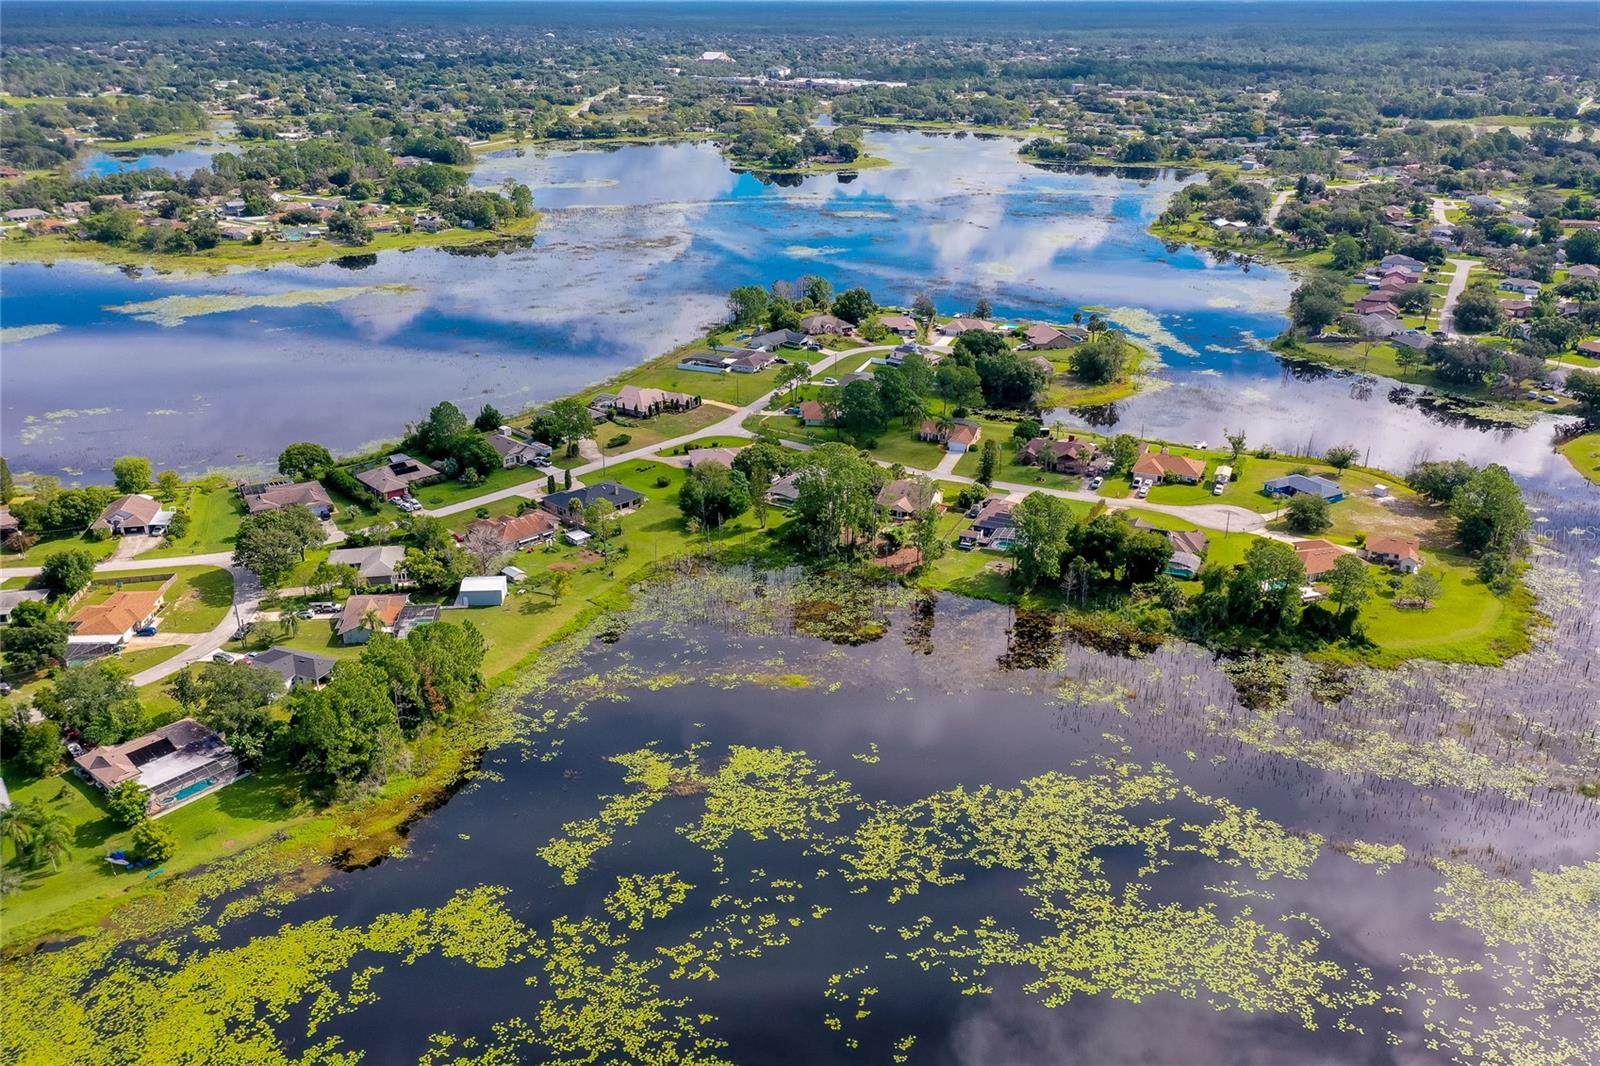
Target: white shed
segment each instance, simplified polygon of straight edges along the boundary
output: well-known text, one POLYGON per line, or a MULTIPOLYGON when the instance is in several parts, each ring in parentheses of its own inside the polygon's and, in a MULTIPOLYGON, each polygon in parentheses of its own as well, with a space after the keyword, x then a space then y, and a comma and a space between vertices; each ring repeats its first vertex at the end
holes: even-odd
POLYGON ((589 533, 583 530, 577 529, 569 529, 562 534, 568 543, 580 547, 586 543, 592 537, 589 533))
POLYGON ((475 607, 498 606, 504 603, 507 590, 507 578, 501 574, 491 576, 470 576, 462 579, 455 603, 456 607, 475 607))

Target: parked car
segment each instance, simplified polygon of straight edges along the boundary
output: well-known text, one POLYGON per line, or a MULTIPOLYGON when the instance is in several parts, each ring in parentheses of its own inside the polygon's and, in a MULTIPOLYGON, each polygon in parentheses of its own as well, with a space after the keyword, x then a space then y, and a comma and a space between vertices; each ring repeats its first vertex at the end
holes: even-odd
POLYGON ((222 650, 219 650, 210 657, 213 663, 228 665, 239 661, 244 657, 239 655, 222 650))
POLYGON ((317 601, 309 604, 309 609, 315 614, 335 614, 339 613, 340 609, 338 604, 330 601, 317 601))
POLYGON ((830 376, 824 378, 822 382, 823 386, 837 386, 839 381, 835 378, 830 376))
POLYGON ((1560 399, 1556 395, 1550 394, 1546 394, 1539 397, 1540 402, 1553 405, 1559 403, 1560 399))
POLYGON ((150 625, 136 630, 135 635, 141 637, 152 637, 158 635, 158 628, 154 625, 150 625))
POLYGON ((1212 494, 1214 496, 1218 496, 1222 495, 1226 487, 1226 482, 1216 482, 1213 487, 1212 494))
POLYGON ((1088 488, 1091 490, 1096 490, 1100 488, 1104 481, 1103 477, 1098 475, 1091 478, 1088 484, 1088 488))
POLYGON ((1144 483, 1141 483, 1136 494, 1139 499, 1147 498, 1149 494, 1151 486, 1148 482, 1144 483))
POLYGON ((236 641, 243 640, 250 633, 253 628, 254 622, 246 622, 237 629, 230 638, 236 641))
POLYGON ((295 612, 296 617, 303 620, 310 620, 316 618, 316 612, 308 608, 295 612))

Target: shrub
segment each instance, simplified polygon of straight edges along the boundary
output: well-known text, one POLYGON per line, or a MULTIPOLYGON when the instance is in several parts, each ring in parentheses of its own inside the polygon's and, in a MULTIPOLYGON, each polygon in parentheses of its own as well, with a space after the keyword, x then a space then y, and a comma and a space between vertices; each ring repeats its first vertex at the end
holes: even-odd
POLYGON ((147 820, 134 827, 132 835, 133 856, 137 859, 159 864, 166 862, 176 852, 176 842, 169 830, 159 823, 147 820))
POLYGON ((627 433, 620 433, 611 437, 606 443, 606 447, 611 448, 623 447, 631 442, 631 435, 627 433))
POLYGON ((111 791, 108 798, 108 808, 115 819, 124 826, 132 827, 146 821, 149 797, 149 790, 132 779, 124 782, 111 791))
POLYGON ((1331 526, 1332 522, 1327 501, 1319 496, 1298 493, 1289 500, 1286 510, 1286 524, 1291 531, 1304 534, 1314 534, 1323 532, 1331 526))

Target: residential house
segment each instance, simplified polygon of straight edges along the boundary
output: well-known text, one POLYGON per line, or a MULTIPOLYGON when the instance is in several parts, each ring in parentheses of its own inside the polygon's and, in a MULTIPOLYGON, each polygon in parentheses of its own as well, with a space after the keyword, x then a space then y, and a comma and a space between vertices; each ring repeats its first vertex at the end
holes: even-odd
POLYGON ((530 510, 518 515, 476 520, 467 527, 467 536, 492 534, 505 551, 514 551, 549 542, 555 537, 559 523, 550 515, 540 510, 530 510))
POLYGON ((786 329, 772 331, 753 336, 746 342, 751 349, 763 349, 769 351, 773 351, 781 347, 799 347, 805 343, 807 336, 806 332, 786 329))
POLYGON ((607 481, 548 495, 541 502, 541 507, 565 521, 583 524, 577 521, 581 514, 587 514, 598 502, 607 501, 619 514, 640 506, 646 501, 643 494, 615 482, 607 481))
POLYGON ((71 628, 68 643, 124 645, 140 630, 153 624, 164 604, 165 584, 161 589, 153 591, 116 591, 103 601, 82 606, 68 620, 71 628))
POLYGON ((964 453, 973 447, 981 435, 981 426, 976 422, 960 418, 946 424, 930 419, 923 421, 918 433, 919 440, 942 443, 949 452, 964 453))
POLYGON ((904 338, 915 338, 918 334, 919 330, 917 322, 909 316, 902 314, 889 314, 880 316, 879 323, 886 329, 904 338))
POLYGON ((963 333, 971 331, 988 331, 992 329, 992 323, 983 319, 963 317, 957 317, 939 326, 938 330, 943 336, 957 337, 963 333))
POLYGON ((1360 332, 1363 337, 1376 338, 1384 338, 1391 337, 1403 331, 1404 327, 1398 320, 1381 314, 1367 313, 1358 316, 1360 332))
POLYGON ((331 551, 328 559, 329 565, 354 567, 368 584, 395 586, 406 584, 408 580, 404 567, 405 547, 398 545, 374 545, 366 547, 338 548, 331 551))
POLYGON ((1426 266, 1423 262, 1401 254, 1391 254, 1384 257, 1379 264, 1380 271, 1385 272, 1396 269, 1401 269, 1417 275, 1422 274, 1426 266))
POLYGON ((1388 318, 1395 319, 1400 317, 1400 312, 1392 301, 1392 294, 1387 292, 1376 292, 1361 296, 1354 304, 1354 313, 1359 316, 1378 315, 1388 318))
POLYGON ((157 817, 229 784, 240 776, 241 770, 237 757, 222 737, 191 718, 182 718, 154 731, 120 744, 96 747, 75 758, 77 772, 104 792, 110 792, 127 781, 134 781, 148 790, 148 816, 157 817))
POLYGON ((1525 299, 1501 299, 1500 304, 1507 317, 1516 320, 1521 320, 1529 318, 1534 305, 1532 301, 1525 299))
POLYGON ((1404 330, 1388 335, 1391 343, 1420 351, 1425 351, 1433 345, 1435 339, 1429 334, 1420 330, 1404 330))
POLYGON ((1297 556, 1306 569, 1308 579, 1315 581, 1330 573, 1340 558, 1346 554, 1345 550, 1325 540, 1317 539, 1295 541, 1294 548, 1297 556))
POLYGON ((1600 358, 1600 341, 1584 341, 1576 344, 1576 351, 1580 354, 1586 355, 1595 358, 1600 358))
POLYGON ((812 427, 828 425, 830 421, 822 404, 815 400, 805 400, 799 406, 799 415, 804 425, 812 427))
POLYGON ((49 213, 36 208, 21 208, 4 212, 5 221, 16 223, 26 223, 39 221, 49 218, 49 213))
POLYGON ((1263 485, 1263 490, 1268 496, 1283 497, 1290 497, 1301 494, 1317 495, 1331 503, 1342 501, 1346 492, 1337 482, 1320 476, 1299 474, 1290 474, 1285 476, 1269 480, 1263 485))
POLYGON ((0 589, 0 624, 8 623, 12 613, 20 603, 32 601, 43 602, 47 601, 49 596, 48 591, 41 589, 0 589))
POLYGON ((504 575, 470 576, 461 579, 454 606, 464 608, 501 606, 505 600, 509 581, 504 575))
POLYGON ((318 481, 290 482, 255 484, 240 484, 239 489, 248 513, 256 514, 289 506, 304 506, 323 521, 330 519, 334 511, 330 496, 318 481))
POLYGON ((1498 287, 1501 291, 1517 292, 1529 297, 1536 297, 1540 292, 1542 288, 1540 283, 1531 279, 1510 277, 1501 280, 1498 287))
POLYGON ((830 314, 815 314, 802 319, 801 325, 807 336, 834 335, 848 335, 853 332, 854 326, 849 322, 830 314))
POLYGON ((1496 209, 1501 206, 1501 202, 1497 197, 1483 194, 1465 196, 1464 201, 1470 206, 1490 210, 1496 209))
POLYGON ((552 447, 539 441, 527 440, 517 435, 507 427, 502 427, 495 433, 487 436, 488 441, 501 457, 504 468, 529 465, 540 466, 547 465, 553 453, 552 447))
POLYGON ((676 364, 676 368, 680 370, 721 374, 727 372, 728 367, 723 358, 709 352, 699 352, 686 356, 676 364))
POLYGON ((1057 350, 1071 347, 1088 338, 1088 331, 1077 325, 1059 328, 1043 323, 1036 323, 1023 330, 1023 336, 1027 347, 1033 350, 1057 350))
POLYGON ((1600 279, 1600 267, 1589 264, 1575 264, 1568 269, 1568 280, 1593 280, 1600 279))
POLYGON ((91 530, 107 530, 113 535, 163 535, 175 514, 147 493, 124 496, 112 501, 90 526, 91 530))
POLYGON ((334 630, 345 645, 369 642, 375 627, 387 633, 395 633, 403 609, 411 604, 407 594, 358 594, 348 598, 334 630))
POLYGON ((380 464, 355 474, 356 479, 384 499, 397 499, 409 495, 413 485, 439 477, 439 472, 427 464, 403 454, 393 454, 380 464))
POLYGON ((730 467, 742 448, 714 447, 716 448, 690 448, 686 454, 686 464, 691 471, 698 465, 708 462, 715 462, 730 467))
POLYGON ((635 418, 648 418, 664 412, 679 412, 698 408, 702 402, 701 397, 655 388, 643 388, 627 384, 620 389, 611 409, 615 413, 635 418))
POLYGON ((1207 553, 1209 546, 1209 539, 1204 533, 1198 530, 1164 530, 1164 534, 1177 552, 1186 552, 1202 557, 1207 553))
POLYGON ((735 373, 750 374, 758 373, 777 362, 777 357, 771 353, 757 349, 747 349, 738 352, 724 360, 727 369, 735 373))
POLYGON ((767 495, 769 502, 775 506, 786 508, 793 505, 798 500, 798 487, 799 473, 788 473, 777 479, 773 484, 767 495))
POLYGON ((1194 579, 1203 565, 1203 558, 1195 553, 1184 551, 1174 550, 1165 568, 1165 574, 1182 579, 1194 579))
POLYGON ((291 689, 302 685, 319 688, 329 680, 337 660, 328 657, 285 647, 274 647, 263 652, 252 654, 245 660, 250 666, 273 671, 282 677, 285 687, 291 689))
POLYGON ((1000 497, 984 501, 970 527, 958 536, 957 547, 963 550, 979 548, 1007 549, 1014 543, 1016 529, 1013 512, 1015 504, 1011 501, 1000 497))
POLYGON ((1146 450, 1135 462, 1132 472, 1135 477, 1155 482, 1170 480, 1188 484, 1197 484, 1204 478, 1205 462, 1161 451, 1146 450))
POLYGON ((888 511, 891 518, 897 521, 908 520, 942 502, 942 493, 932 482, 921 479, 896 479, 886 483, 878 493, 877 504, 888 511))
POLYGON ((1017 451, 1016 462, 1021 465, 1033 465, 1045 470, 1081 476, 1088 474, 1096 467, 1099 454, 1096 445, 1091 441, 1079 439, 1070 434, 1065 440, 1058 440, 1047 437, 1036 437, 1029 440, 1017 451))
POLYGON ((1411 538, 1387 535, 1374 535, 1368 537, 1361 554, 1370 561, 1407 574, 1414 573, 1422 568, 1423 562, 1419 542, 1411 538))

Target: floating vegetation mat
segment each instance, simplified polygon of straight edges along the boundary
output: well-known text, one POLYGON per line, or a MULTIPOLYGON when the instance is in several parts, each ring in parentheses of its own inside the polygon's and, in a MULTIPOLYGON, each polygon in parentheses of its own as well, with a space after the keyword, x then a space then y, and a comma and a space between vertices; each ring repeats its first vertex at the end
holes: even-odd
POLYGON ((1075 635, 1072 621, 865 582, 685 565, 675 578, 635 590, 630 606, 542 656, 539 667, 500 696, 484 739, 494 745, 466 789, 414 829, 405 852, 369 869, 315 875, 247 853, 170 884, 167 894, 127 905, 95 936, 6 962, 0 1054, 16 1063, 590 1063, 1070 1061, 1091 1030, 1095 1061, 1235 1061, 1235 1047, 1271 1048, 1272 1061, 1408 1061, 1574 1066, 1600 1061, 1600 832, 1595 803, 1561 787, 1594 754, 1555 707, 1536 714, 1474 700, 1465 671, 1382 674, 1277 661, 1233 669, 1250 705, 1208 655, 1175 643, 1130 654, 1075 635))
POLYGON ((334 303, 358 297, 381 294, 396 295, 412 291, 412 286, 401 284, 385 284, 293 290, 278 293, 240 294, 173 295, 154 300, 107 306, 107 310, 166 327, 180 326, 189 319, 212 314, 230 313, 259 308, 287 308, 334 303))

